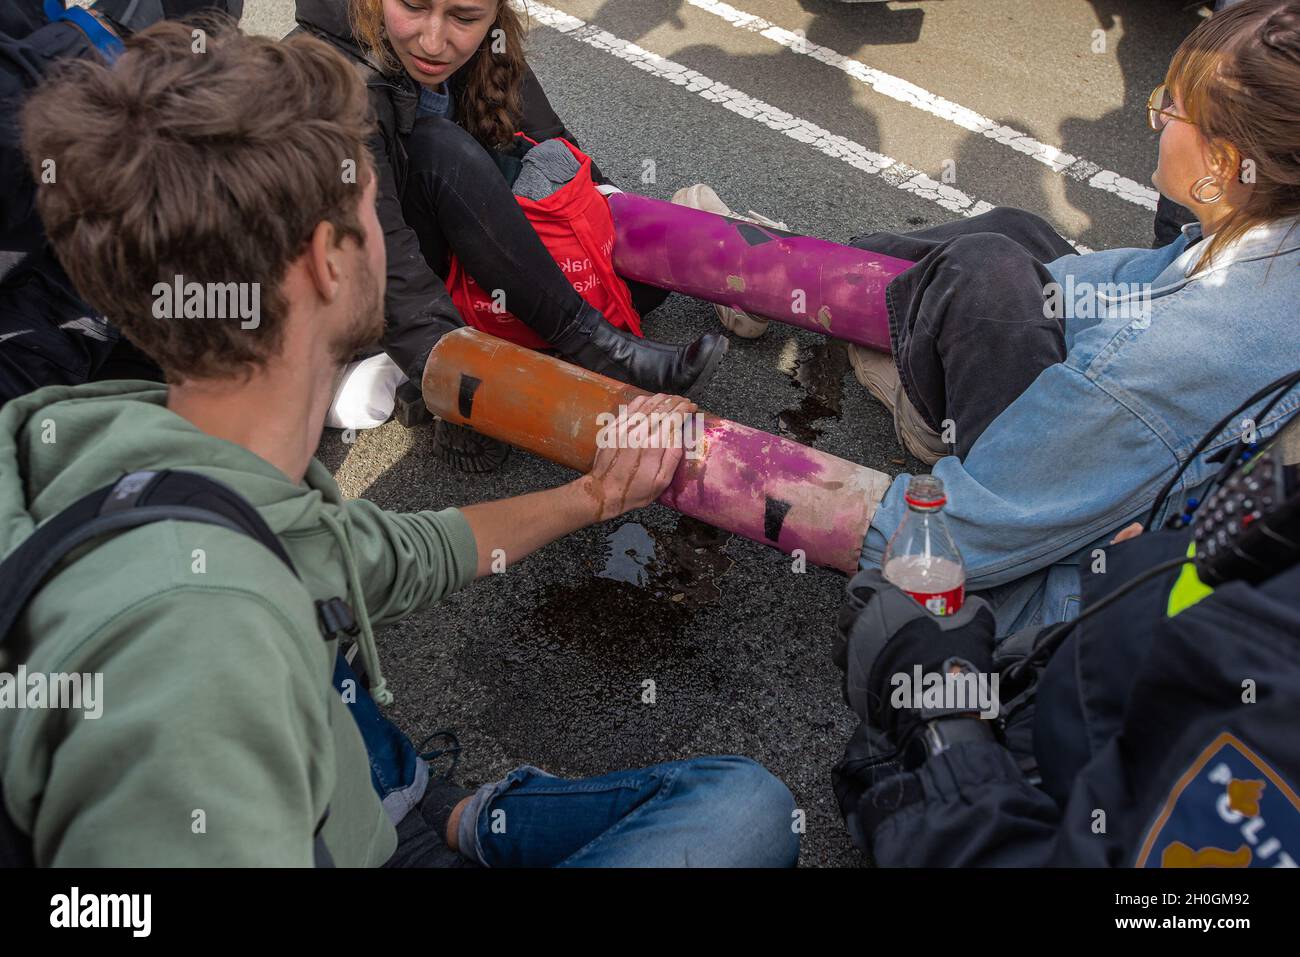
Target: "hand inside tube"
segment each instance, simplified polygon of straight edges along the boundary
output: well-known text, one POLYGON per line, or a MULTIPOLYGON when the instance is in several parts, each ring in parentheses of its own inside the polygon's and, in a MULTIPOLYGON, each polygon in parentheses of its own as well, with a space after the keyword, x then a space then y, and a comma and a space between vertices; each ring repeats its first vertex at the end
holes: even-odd
POLYGON ((683 397, 657 394, 637 396, 626 408, 620 409, 617 428, 608 431, 619 440, 599 446, 591 473, 581 480, 584 491, 593 500, 598 522, 609 519, 654 502, 669 485, 684 453, 684 422, 698 407, 683 397))

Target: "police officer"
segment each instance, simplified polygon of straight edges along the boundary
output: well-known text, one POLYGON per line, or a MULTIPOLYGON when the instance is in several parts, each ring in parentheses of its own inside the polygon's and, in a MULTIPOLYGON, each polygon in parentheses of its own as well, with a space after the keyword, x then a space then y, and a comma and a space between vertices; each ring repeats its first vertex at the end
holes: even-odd
POLYGON ((852 838, 882 866, 1296 866, 1300 861, 1300 742, 1294 723, 1300 711, 1300 564, 1279 569, 1263 582, 1230 581, 1210 591, 1187 562, 1190 529, 1143 534, 1107 549, 1106 560, 1084 574, 1084 614, 1069 631, 1018 633, 995 645, 993 615, 980 597, 969 597, 958 615, 936 619, 873 570, 853 577, 838 625, 835 660, 845 672, 844 697, 862 721, 833 775, 834 791, 852 838), (1000 713, 981 717, 972 695, 916 698, 898 692, 917 673, 948 676, 947 689, 1000 678, 1000 713))

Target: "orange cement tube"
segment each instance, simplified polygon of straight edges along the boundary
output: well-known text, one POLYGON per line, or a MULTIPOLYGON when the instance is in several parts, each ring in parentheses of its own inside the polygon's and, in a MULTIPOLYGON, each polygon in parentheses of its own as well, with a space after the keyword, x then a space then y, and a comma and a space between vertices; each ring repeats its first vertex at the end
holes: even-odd
MULTIPOLYGON (((799 549, 808 563, 853 573, 881 487, 882 473, 780 437, 705 413, 698 445, 684 458, 659 502, 710 524, 792 554, 799 549)), ((589 472, 595 458, 602 413, 615 413, 644 391, 468 327, 441 337, 426 366, 422 384, 424 403, 437 415, 581 472, 589 472)))

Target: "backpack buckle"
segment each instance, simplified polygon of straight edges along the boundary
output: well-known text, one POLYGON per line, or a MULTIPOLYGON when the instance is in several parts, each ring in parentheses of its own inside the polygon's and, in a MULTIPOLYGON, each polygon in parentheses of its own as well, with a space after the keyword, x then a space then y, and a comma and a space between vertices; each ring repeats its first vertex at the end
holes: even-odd
POLYGON ((324 601, 319 600, 315 602, 320 630, 325 641, 334 640, 341 633, 350 637, 356 637, 359 633, 359 624, 349 604, 339 596, 324 601))

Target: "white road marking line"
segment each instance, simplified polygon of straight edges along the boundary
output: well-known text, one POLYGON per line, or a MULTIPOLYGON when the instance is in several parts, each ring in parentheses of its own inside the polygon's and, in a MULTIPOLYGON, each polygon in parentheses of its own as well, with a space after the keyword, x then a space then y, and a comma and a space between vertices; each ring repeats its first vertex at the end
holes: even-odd
MULTIPOLYGON (((534 0, 528 0, 527 12, 532 20, 627 62, 644 71, 686 89, 733 112, 808 145, 825 155, 878 177, 896 188, 965 216, 974 216, 994 208, 993 204, 972 197, 952 186, 935 181, 925 173, 757 99, 617 37, 572 15, 534 0)), ((1072 241, 1072 245, 1083 254, 1093 250, 1072 241)), ((518 8, 519 0, 511 0, 518 8)))
POLYGON ((926 90, 910 82, 879 70, 806 39, 801 33, 785 29, 763 19, 716 0, 686 0, 693 6, 719 17, 737 28, 756 33, 782 46, 838 69, 883 95, 983 136, 1028 156, 1056 172, 1150 210, 1155 210, 1158 198, 1157 191, 1092 162, 1045 143, 926 90))

